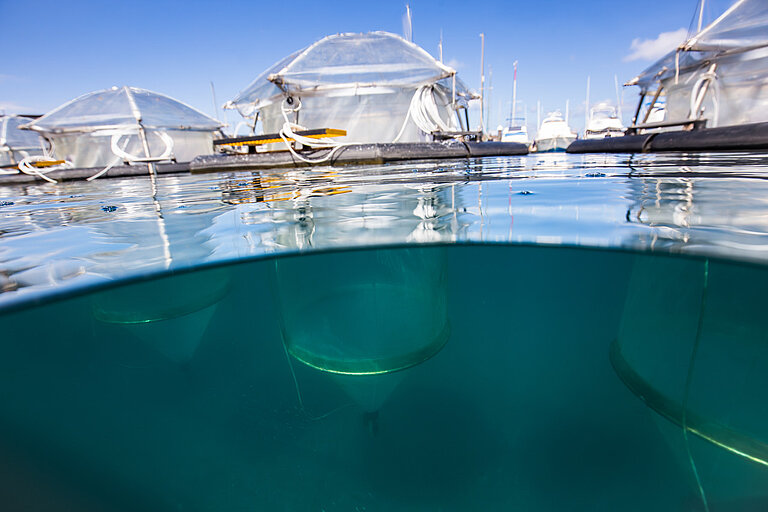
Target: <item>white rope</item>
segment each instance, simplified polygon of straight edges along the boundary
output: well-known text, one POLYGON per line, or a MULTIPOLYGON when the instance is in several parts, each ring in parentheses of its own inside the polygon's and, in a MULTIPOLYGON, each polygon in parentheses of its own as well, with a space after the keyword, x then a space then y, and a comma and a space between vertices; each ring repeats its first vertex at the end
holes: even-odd
POLYGON ((57 183, 57 181, 47 176, 46 174, 55 170, 70 168, 72 167, 72 163, 64 160, 64 163, 50 166, 44 169, 36 167, 32 164, 39 162, 54 162, 56 160, 46 155, 42 156, 38 155, 36 156, 28 156, 22 159, 18 166, 19 171, 25 174, 39 177, 51 183, 57 183))
MULTIPOLYGON (((172 160, 174 145, 174 139, 164 131, 155 132, 165 144, 165 149, 161 155, 154 157, 146 157, 134 155, 125 150, 130 140, 127 136, 134 135, 135 131, 123 131, 102 130, 91 135, 98 136, 111 136, 111 149, 115 157, 108 165, 95 174, 85 180, 92 181, 102 176, 121 161, 132 163, 145 163, 172 160), (121 148, 120 142, 126 136, 121 148)), ((54 152, 53 144, 51 140, 51 151, 45 151, 44 156, 27 156, 18 163, 18 170, 0 170, 0 175, 15 174, 19 172, 38 177, 51 183, 59 183, 45 174, 53 171, 75 167, 72 163, 66 160, 61 164, 40 168, 33 164, 40 162, 53 162, 58 160, 48 154, 54 152)))
POLYGON ((346 146, 351 145, 355 143, 340 143, 330 139, 322 140, 315 139, 297 134, 296 131, 306 130, 306 128, 290 122, 288 115, 289 112, 298 112, 302 105, 300 100, 296 99, 299 103, 294 107, 286 109, 287 99, 281 104, 281 111, 285 121, 279 133, 286 146, 293 156, 304 162, 311 164, 317 164, 325 162, 333 158, 337 151, 346 146), (326 156, 316 159, 309 159, 302 156, 293 148, 289 139, 306 146, 317 149, 331 149, 326 156))
POLYGON ((173 139, 164 131, 153 132, 158 135, 165 145, 165 151, 159 156, 155 157, 137 156, 127 152, 118 145, 119 140, 124 136, 133 134, 133 132, 116 133, 112 135, 111 142, 111 151, 117 156, 130 163, 137 163, 156 162, 170 159, 173 151, 174 143, 173 139))
MULTIPOLYGON (((174 140, 165 131, 156 132, 165 145, 165 150, 160 156, 154 157, 140 157, 124 151, 130 140, 127 136, 136 134, 135 130, 129 131, 119 131, 111 134, 110 146, 115 159, 103 169, 86 179, 86 181, 92 181, 100 177, 109 171, 113 167, 122 161, 130 163, 142 163, 162 161, 170 159, 173 152, 174 144, 174 140), (119 143, 122 138, 126 137, 121 148, 119 143)), ((106 131, 99 135, 109 135, 111 132, 106 131)))
MULTIPOLYGON (((352 142, 340 143, 331 139, 321 140, 299 135, 297 131, 307 130, 306 128, 290 121, 287 114, 299 112, 302 106, 300 99, 295 99, 298 103, 291 108, 287 98, 281 105, 281 111, 285 122, 279 132, 281 138, 292 155, 301 161, 311 164, 319 164, 330 160, 343 147, 357 144, 352 142), (317 159, 309 159, 299 154, 293 147, 289 138, 298 143, 316 149, 331 149, 326 155, 317 159)), ((418 87, 412 96, 406 116, 399 132, 392 142, 398 142, 406 130, 409 120, 413 121, 417 128, 426 134, 430 134, 436 131, 450 131, 456 128, 442 119, 435 98, 435 87, 432 83, 418 87)))

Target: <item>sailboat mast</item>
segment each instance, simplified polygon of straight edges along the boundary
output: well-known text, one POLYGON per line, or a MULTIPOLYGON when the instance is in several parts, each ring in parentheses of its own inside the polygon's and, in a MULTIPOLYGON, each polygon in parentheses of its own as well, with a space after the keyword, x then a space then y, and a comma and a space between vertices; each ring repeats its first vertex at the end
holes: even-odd
POLYGON ((486 103, 487 105, 487 113, 486 118, 489 126, 492 130, 491 113, 492 115, 492 101, 493 81, 492 66, 489 66, 489 75, 488 98, 486 103))
POLYGON ((620 96, 619 92, 619 88, 618 79, 617 75, 614 75, 615 90, 616 94, 617 104, 617 117, 621 122, 622 118, 623 103, 620 96))
POLYGON ((484 71, 484 33, 480 33, 481 43, 481 76, 480 99, 481 103, 480 114, 480 119, 481 133, 485 133, 484 114, 484 84, 485 80, 484 71))
POLYGON ((441 65, 443 62, 443 37, 442 28, 440 32, 439 49, 439 58, 441 65))
POLYGON ((541 126, 541 99, 537 100, 537 131, 541 126))
POLYGON ((517 67, 518 61, 514 61, 513 66, 514 66, 513 83, 513 95, 511 117, 510 122, 510 126, 514 126, 516 115, 516 100, 517 78, 517 67))
POLYGON ((409 4, 406 4, 406 13, 403 20, 403 27, 404 37, 408 42, 413 42, 413 37, 412 12, 409 4))
POLYGON ((701 32, 702 28, 703 16, 705 1, 706 0, 700 0, 700 7, 698 20, 698 24, 697 33, 701 32))
MULTIPOLYGON (((590 81, 592 77, 588 76, 587 81, 586 93, 585 110, 585 136, 589 126, 590 114, 589 106, 590 102, 590 81)), ((566 120, 567 122, 567 115, 566 120)))

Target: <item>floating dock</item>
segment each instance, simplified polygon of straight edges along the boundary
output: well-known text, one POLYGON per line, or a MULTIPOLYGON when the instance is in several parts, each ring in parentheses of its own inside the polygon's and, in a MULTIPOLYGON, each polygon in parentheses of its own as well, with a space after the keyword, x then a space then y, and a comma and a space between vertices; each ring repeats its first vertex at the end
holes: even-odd
MULTIPOLYGON (((196 173, 281 168, 302 168, 314 166, 372 165, 413 160, 432 160, 524 155, 528 153, 528 146, 519 143, 493 142, 467 142, 449 141, 446 142, 349 144, 336 149, 304 149, 297 154, 308 160, 321 160, 334 150, 334 154, 326 160, 315 164, 303 161, 287 150, 244 154, 218 154, 199 156, 186 163, 153 163, 157 174, 196 173)), ((100 172, 101 168, 71 168, 47 172, 47 176, 57 181, 69 181, 86 179, 100 172)), ((99 178, 141 176, 149 173, 147 164, 114 166, 99 178)), ((0 184, 15 184, 42 181, 41 177, 19 173, 0 177, 0 184)))
POLYGON ((567 153, 641 153, 664 152, 700 152, 768 150, 768 123, 754 123, 749 124, 710 128, 703 128, 690 131, 674 131, 650 133, 600 139, 575 140, 567 149, 567 153))
POLYGON ((301 160, 288 151, 280 151, 235 155, 208 155, 195 158, 190 164, 190 172, 211 172, 235 169, 261 169, 287 167, 309 167, 315 165, 372 165, 412 160, 460 159, 465 158, 524 155, 528 153, 528 147, 522 143, 489 142, 451 142, 398 143, 375 143, 346 145, 337 149, 309 149, 301 151, 300 155, 309 160, 321 160, 334 151, 333 155, 328 160, 315 164, 309 163, 301 160))

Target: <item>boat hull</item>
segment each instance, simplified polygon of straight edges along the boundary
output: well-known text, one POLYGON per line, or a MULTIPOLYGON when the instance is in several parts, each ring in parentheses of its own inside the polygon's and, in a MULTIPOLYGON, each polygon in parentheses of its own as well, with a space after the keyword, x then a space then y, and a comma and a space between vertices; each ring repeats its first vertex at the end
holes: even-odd
POLYGON ((536 152, 565 152, 568 147, 575 139, 575 137, 554 137, 552 138, 539 139, 535 141, 536 148, 536 152))

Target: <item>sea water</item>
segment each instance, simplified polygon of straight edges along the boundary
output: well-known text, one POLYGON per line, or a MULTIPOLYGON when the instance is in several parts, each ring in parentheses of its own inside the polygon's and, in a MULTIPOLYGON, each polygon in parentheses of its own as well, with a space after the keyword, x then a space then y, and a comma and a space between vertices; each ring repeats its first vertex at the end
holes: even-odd
POLYGON ((768 486, 765 399, 768 321, 762 311, 768 268, 712 260, 659 256, 617 251, 543 247, 467 245, 368 249, 258 260, 113 287, 4 315, 0 348, 3 448, 22 469, 14 478, 67 486, 67 500, 98 500, 99 507, 159 509, 441 510, 496 509, 555 510, 701 509, 693 464, 713 510, 742 510, 744 502, 765 503, 768 486), (466 269, 473 261, 483 261, 482 268, 466 269), (688 436, 681 429, 687 411, 688 436))
MULTIPOLYGON (((18 220, 3 245, 5 275, 0 342, 0 491, 7 509, 150 510, 760 510, 768 506, 768 318, 765 314, 768 266, 760 260, 759 194, 745 195, 743 203, 711 213, 701 195, 732 187, 727 204, 742 191, 728 176, 719 184, 670 176, 669 164, 652 170, 665 176, 611 178, 599 168, 522 167, 489 183, 440 184, 436 176, 415 180, 385 169, 373 187, 362 172, 313 186, 314 197, 264 202, 264 176, 236 177, 240 193, 221 193, 215 209, 188 199, 168 209, 169 197, 158 197, 162 218, 152 203, 139 201, 126 217, 99 219, 102 198, 59 207, 73 216, 59 224, 18 220), (82 227, 92 230, 77 243, 62 241, 61 231, 75 238, 82 227), (29 249, 43 239, 46 251, 29 249), (384 185, 393 176, 407 182, 384 185)), ((487 172, 462 176, 487 178, 505 170, 486 162, 487 172)), ((282 184, 289 198, 302 191, 282 184)), ((42 202, 29 194, 19 201, 42 202)))

